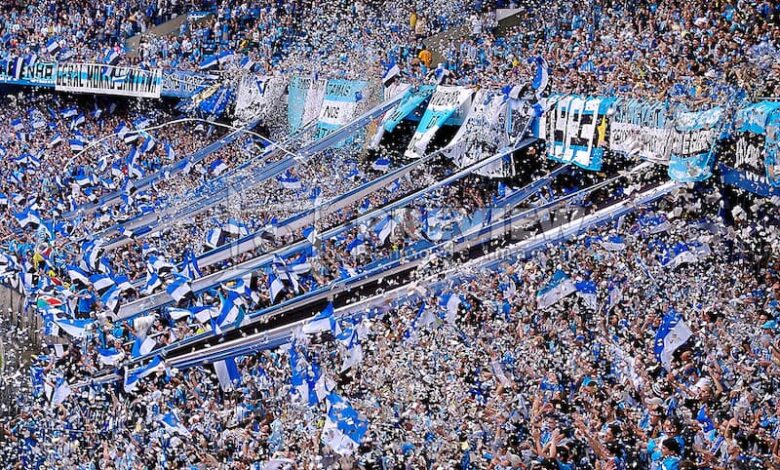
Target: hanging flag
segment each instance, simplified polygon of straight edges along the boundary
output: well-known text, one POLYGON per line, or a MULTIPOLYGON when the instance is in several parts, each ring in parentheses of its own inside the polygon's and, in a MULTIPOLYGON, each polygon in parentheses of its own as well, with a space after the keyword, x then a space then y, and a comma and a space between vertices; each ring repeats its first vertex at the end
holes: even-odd
POLYGON ((222 230, 218 228, 211 229, 207 232, 206 241, 206 245, 211 248, 215 248, 223 244, 224 240, 224 235, 222 230))

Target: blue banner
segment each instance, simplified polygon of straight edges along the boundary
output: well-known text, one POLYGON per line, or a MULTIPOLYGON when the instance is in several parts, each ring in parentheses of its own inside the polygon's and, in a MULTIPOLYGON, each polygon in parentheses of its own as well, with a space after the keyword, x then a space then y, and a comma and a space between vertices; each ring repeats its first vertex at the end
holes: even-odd
POLYGON ((681 113, 677 116, 672 133, 671 155, 668 173, 671 179, 678 182, 696 182, 708 179, 712 174, 712 168, 714 161, 714 145, 719 135, 723 108, 716 107, 706 111, 681 113))
POLYGON ((556 98, 557 102, 554 107, 541 118, 540 122, 539 131, 547 142, 547 152, 548 158, 563 163, 572 163, 587 170, 598 171, 602 168, 603 155, 605 151, 607 130, 608 126, 607 117, 608 113, 616 98, 602 97, 585 97, 577 95, 570 95, 556 98))
MULTIPOLYGON (((325 92, 317 125, 316 140, 321 139, 349 122, 356 116, 358 105, 363 99, 363 94, 369 82, 337 79, 332 79, 327 81, 325 92)), ((346 141, 342 141, 337 146, 345 145, 346 141)), ((352 135, 348 140, 354 140, 356 136, 352 135)))
POLYGON ((422 85, 415 88, 411 88, 407 90, 402 100, 392 112, 383 120, 382 125, 386 132, 393 132, 399 123, 416 109, 426 100, 431 96, 435 89, 434 85, 422 85))
POLYGON ((734 127, 734 138, 731 146, 721 153, 719 160, 719 168, 723 182, 762 196, 780 195, 780 169, 777 165, 778 144, 777 129, 780 122, 780 102, 771 102, 765 101, 747 106, 736 113, 734 127))
POLYGON ((325 80, 319 80, 309 77, 303 77, 295 76, 290 82, 288 90, 288 119, 290 132, 294 133, 317 118, 319 115, 324 95, 325 80))

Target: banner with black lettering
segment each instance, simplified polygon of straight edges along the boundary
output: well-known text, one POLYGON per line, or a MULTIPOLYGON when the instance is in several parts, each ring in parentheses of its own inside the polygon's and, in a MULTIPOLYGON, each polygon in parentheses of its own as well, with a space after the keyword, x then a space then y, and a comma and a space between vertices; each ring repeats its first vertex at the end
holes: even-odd
POLYGON ((706 111, 696 112, 686 112, 678 114, 674 121, 672 131, 671 155, 669 165, 668 173, 671 179, 678 182, 696 182, 705 180, 711 176, 714 159, 714 145, 720 134, 722 122, 723 108, 716 107, 706 111))
POLYGON ((435 134, 442 125, 459 110, 470 108, 470 99, 473 91, 465 87, 445 86, 439 86, 434 93, 426 110, 405 153, 406 158, 419 158, 424 155, 429 144, 435 134))
MULTIPOLYGON (((460 169, 497 154, 499 150, 508 146, 509 141, 505 126, 505 117, 507 102, 502 92, 482 89, 477 92, 472 99, 472 106, 464 121, 452 141, 441 151, 454 162, 460 169)), ((491 177, 503 177, 510 176, 506 171, 513 165, 506 165, 500 160, 474 171, 478 174, 491 177)))
POLYGON ((216 83, 219 78, 218 75, 188 71, 179 71, 166 69, 163 73, 163 82, 161 96, 174 97, 184 99, 192 98, 198 92, 216 83))
MULTIPOLYGON (((363 81, 332 79, 327 81, 317 125, 316 140, 321 139, 349 122, 356 117, 358 104, 363 98, 363 93, 369 83, 363 81)), ((340 142, 337 146, 353 141, 355 136, 351 136, 344 141, 340 142)))
POLYGON ((571 163, 587 170, 598 171, 602 168, 603 156, 606 149, 607 119, 608 112, 616 98, 600 97, 587 97, 576 95, 559 97, 553 108, 543 115, 540 119, 539 131, 547 142, 547 155, 550 159, 563 163, 571 163))
POLYGON ((160 97, 163 82, 161 69, 154 69, 148 70, 130 67, 113 66, 101 64, 68 63, 70 64, 59 64, 57 68, 55 87, 57 91, 114 95, 137 97, 156 98, 160 97))
POLYGON ((286 85, 285 80, 281 77, 275 77, 251 75, 246 75, 240 80, 236 96, 236 103, 234 117, 234 125, 243 126, 251 120, 257 118, 269 118, 271 114, 279 111, 282 103, 286 85))
POLYGON ((57 62, 34 62, 31 66, 29 62, 21 58, 15 58, 11 57, 6 60, 4 66, 0 67, 0 83, 19 85, 49 87, 53 87, 55 83, 57 66, 57 62))
MULTIPOLYGON (((386 112, 378 123, 376 131, 373 135, 370 143, 369 148, 377 148, 385 132, 392 133, 397 126, 404 119, 417 109, 421 104, 431 96, 436 87, 432 85, 419 85, 421 86, 411 87, 407 86, 403 91, 404 94, 402 100, 395 106, 386 112)), ((385 97, 386 100, 391 97, 386 92, 385 97)), ((391 86, 396 87, 395 83, 391 86)))
POLYGON ((780 102, 771 102, 766 101, 750 105, 738 111, 735 116, 734 134, 719 154, 719 168, 722 180, 726 184, 733 185, 762 196, 780 195, 780 167, 776 165, 778 149, 777 127, 780 122, 780 102))
POLYGON ((290 82, 288 92, 288 120, 290 127, 290 132, 293 133, 313 122, 319 116, 325 91, 326 80, 309 77, 303 77, 295 76, 290 82))
POLYGON ((632 99, 618 99, 613 106, 614 111, 609 120, 609 149, 613 151, 650 160, 665 162, 669 160, 673 117, 675 113, 666 102, 650 102, 632 99))

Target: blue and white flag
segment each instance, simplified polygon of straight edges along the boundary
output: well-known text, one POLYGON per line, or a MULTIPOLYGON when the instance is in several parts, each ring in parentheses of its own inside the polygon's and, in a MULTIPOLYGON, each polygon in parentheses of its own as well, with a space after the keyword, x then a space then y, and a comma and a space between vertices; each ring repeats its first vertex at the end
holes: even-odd
POLYGON ((553 305, 570 294, 576 291, 575 283, 561 269, 554 273, 550 282, 545 287, 538 291, 536 296, 538 308, 543 309, 553 305))
POLYGON ((204 57, 201 61, 199 65, 199 70, 206 70, 211 68, 215 66, 219 63, 218 57, 214 55, 209 55, 204 57))
POLYGON ((304 237, 313 245, 317 244, 318 240, 318 235, 316 227, 312 226, 306 226, 302 231, 304 237))
POLYGON ((391 59, 387 66, 384 74, 382 78, 382 82, 384 86, 389 86, 394 80, 401 72, 395 60, 391 59))
POLYGON ((233 325, 238 327, 244 318, 244 313, 240 306, 236 304, 236 301, 241 299, 235 292, 228 292, 226 297, 219 294, 220 304, 220 312, 215 322, 217 326, 221 328, 227 326, 233 325))
POLYGON ((127 392, 134 390, 138 382, 142 379, 156 372, 163 371, 165 370, 165 363, 159 356, 155 356, 150 362, 143 366, 131 370, 127 368, 125 369, 124 386, 124 391, 127 392))
POLYGON ((156 141, 151 135, 145 134, 144 140, 139 150, 140 154, 145 154, 151 151, 156 145, 156 141))
POLYGON ((23 131, 25 127, 23 120, 19 118, 15 118, 10 121, 12 128, 17 132, 23 131))
POLYGON ((549 66, 547 62, 544 58, 538 56, 531 59, 530 62, 536 65, 536 70, 531 86, 535 92, 537 98, 540 98, 547 87, 549 83, 549 66))
POLYGON ((295 177, 291 173, 287 172, 285 174, 277 177, 277 179, 283 188, 290 190, 297 190, 302 188, 302 184, 299 178, 295 177))
POLYGON ((228 170, 227 166, 220 158, 211 163, 209 167, 209 171, 212 175, 216 177, 228 170))
POLYGON ((244 223, 234 218, 230 218, 227 222, 222 228, 224 232, 232 235, 243 236, 248 235, 249 232, 248 229, 244 223))
POLYGON ((60 319, 53 321, 57 326, 71 336, 78 339, 82 339, 87 337, 88 331, 95 321, 91 319, 60 319))
POLYGON ((241 385, 241 375, 234 358, 227 358, 227 359, 216 361, 213 364, 220 386, 223 391, 227 391, 241 385))
POLYGON ((389 214, 372 228, 374 232, 379 241, 380 246, 384 245, 389 236, 391 236, 393 232, 397 226, 397 222, 393 218, 393 217, 389 214))
POLYGON ((124 353, 114 348, 97 348, 98 360, 101 364, 108 366, 114 366, 120 363, 124 358, 124 353))
POLYGON ((145 356, 151 352, 155 347, 157 343, 152 337, 148 336, 144 338, 136 337, 131 352, 131 358, 137 358, 145 356))
POLYGON ((181 274, 182 274, 190 279, 196 279, 201 278, 202 274, 199 268, 197 258, 194 253, 190 248, 185 251, 182 263, 183 264, 181 274))
POLYGON ((59 51, 61 47, 59 41, 60 40, 56 37, 51 37, 46 43, 46 48, 47 52, 51 54, 55 54, 59 51))
POLYGON ((86 122, 86 118, 84 114, 83 113, 79 113, 72 121, 70 125, 70 130, 75 129, 82 124, 86 122))
POLYGON ((268 278, 269 294, 271 303, 275 303, 278 296, 285 288, 283 281, 276 276, 273 272, 268 272, 268 278))
POLYGON ((135 290, 135 288, 129 279, 127 275, 119 275, 114 278, 114 282, 118 288, 122 293, 135 290))
POLYGON ((325 424, 322 431, 322 441, 335 452, 342 456, 350 455, 356 451, 363 440, 368 428, 368 421, 360 417, 355 409, 344 399, 334 393, 327 395, 328 410, 325 424))
POLYGON ((120 303, 119 305, 120 290, 116 286, 112 285, 105 292, 101 297, 102 303, 111 311, 115 314, 119 311, 120 303))
POLYGON ((601 244, 604 249, 608 251, 623 251, 626 247, 625 241, 622 236, 618 235, 610 235, 606 240, 602 240, 601 244))
POLYGON ((48 148, 51 148, 57 145, 62 142, 63 142, 63 138, 61 134, 62 133, 57 132, 52 136, 47 145, 48 148))
POLYGON ((192 295, 193 293, 190 283, 190 279, 184 276, 175 273, 174 279, 166 288, 166 292, 178 303, 192 295))
POLYGON ((658 361, 662 363, 664 367, 667 371, 671 370, 671 360, 674 352, 688 340, 692 336, 692 332, 679 313, 674 310, 671 310, 665 314, 662 322, 655 336, 654 353, 658 361))
POLYGON ((390 159, 386 157, 381 157, 372 163, 372 167, 375 171, 384 172, 388 171, 391 163, 390 159))
POLYGON ((211 229, 207 232, 206 241, 206 245, 211 248, 215 248, 223 244, 224 238, 224 234, 220 228, 211 229))
POLYGON ((147 277, 142 293, 146 295, 151 295, 157 289, 162 286, 162 281, 157 273, 147 273, 147 277))
POLYGON ((671 250, 667 249, 663 254, 661 260, 662 266, 669 269, 674 269, 683 264, 690 263, 694 263, 698 261, 696 254, 692 251, 686 243, 678 242, 671 250))
POLYGON ((41 225, 41 220, 40 215, 37 211, 27 208, 22 211, 18 213, 14 213, 14 216, 22 229, 26 229, 28 227, 35 229, 41 225))
POLYGON ((111 287, 115 285, 113 279, 107 275, 101 274, 97 274, 90 276, 89 281, 97 292, 101 295, 108 291, 111 287))
POLYGON ((598 307, 597 292, 596 284, 590 280, 583 280, 575 283, 576 290, 578 295, 583 301, 587 307, 595 311, 598 307))
POLYGON ((177 416, 172 412, 168 412, 162 417, 160 421, 164 429, 168 432, 172 434, 179 434, 186 437, 190 437, 190 433, 186 427, 182 425, 177 416))
POLYGON ((104 63, 110 65, 114 65, 119 62, 120 58, 121 58, 120 54, 116 51, 112 49, 110 49, 107 53, 104 58, 104 63))
POLYGON ((84 150, 85 146, 85 144, 80 138, 69 139, 69 145, 71 150, 75 152, 79 152, 84 150))
POLYGON ((67 265, 67 273, 72 282, 76 283, 77 282, 85 286, 89 286, 91 283, 89 276, 85 271, 74 265, 67 265))
POLYGON ((319 313, 303 326, 303 332, 307 334, 313 334, 327 331, 336 332, 336 323, 334 315, 334 307, 332 302, 326 306, 326 308, 319 313))
POLYGON ((446 311, 446 320, 450 323, 454 323, 457 318, 457 314, 461 303, 461 299, 459 295, 453 292, 449 292, 441 295, 439 302, 439 306, 446 311))

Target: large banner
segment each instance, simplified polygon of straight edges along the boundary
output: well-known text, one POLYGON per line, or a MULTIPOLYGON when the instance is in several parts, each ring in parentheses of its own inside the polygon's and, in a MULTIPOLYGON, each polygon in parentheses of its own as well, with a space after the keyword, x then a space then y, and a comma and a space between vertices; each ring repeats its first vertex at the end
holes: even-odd
MULTIPOLYGON (((321 139, 349 122, 356 117, 359 102, 363 100, 363 94, 368 84, 368 82, 337 79, 332 79, 327 82, 317 125, 316 140, 321 139)), ((342 141, 337 146, 344 145, 348 141, 342 141)), ((354 135, 347 140, 354 140, 354 135)))
POLYGON ((433 96, 417 128, 408 148, 405 153, 406 158, 419 158, 423 156, 430 142, 435 134, 442 125, 462 107, 467 104, 472 94, 472 90, 464 87, 444 86, 439 86, 433 96))
POLYGON ((234 119, 234 124, 240 126, 244 125, 256 117, 267 119, 277 110, 282 101, 285 92, 286 82, 282 77, 273 77, 250 75, 246 75, 240 81, 237 92, 234 119))
POLYGON ((780 124, 780 102, 769 102, 765 101, 748 106, 738 111, 735 116, 734 137, 719 155, 719 166, 723 182, 763 196, 777 195, 780 191, 772 186, 780 186, 780 169, 777 165, 778 144, 777 137, 777 129, 780 124))
POLYGON ((196 92, 214 84, 220 77, 217 75, 187 71, 165 70, 163 73, 163 81, 161 93, 164 96, 180 98, 184 99, 191 98, 196 92))
POLYGON ((291 134, 296 132, 318 118, 324 97, 325 91, 326 80, 307 77, 301 77, 295 76, 291 81, 289 85, 288 104, 288 120, 291 134))
POLYGON ((714 159, 714 144, 719 136, 721 120, 724 110, 718 106, 709 110, 700 112, 687 112, 679 114, 675 120, 672 132, 671 156, 669 164, 669 175, 675 182, 696 182, 705 180, 712 175, 712 166, 714 159))
POLYGON ((114 66, 102 64, 90 64, 72 63, 70 64, 58 64, 55 86, 56 91, 115 95, 152 98, 159 98, 162 90, 162 73, 161 69, 146 70, 137 68, 114 66))
POLYGON ((630 99, 620 99, 613 105, 614 113, 610 116, 609 137, 609 149, 616 152, 620 152, 630 155, 636 155, 642 158, 657 161, 669 161, 672 129, 671 130, 674 113, 665 102, 652 102, 630 99))
POLYGON ((32 65, 27 64, 20 58, 6 60, 4 67, 0 67, 0 83, 31 86, 53 87, 56 79, 57 64, 54 62, 36 62, 32 65))
POLYGON ((547 154, 549 158, 564 163, 572 163, 587 170, 600 171, 606 144, 607 124, 607 114, 615 99, 599 97, 586 97, 575 95, 559 97, 554 107, 541 118, 540 130, 547 142, 547 154))
POLYGON ((401 101, 395 106, 384 114, 373 137, 370 148, 377 148, 385 132, 392 133, 400 122, 417 109, 423 102, 429 98, 434 91, 436 87, 432 85, 423 85, 415 87, 409 87, 403 91, 404 95, 401 101))
MULTIPOLYGON (((463 168, 497 154, 500 149, 508 146, 509 140, 505 125, 507 102, 502 92, 482 89, 478 91, 472 99, 472 106, 462 125, 449 145, 443 149, 443 153, 454 161, 459 168, 463 168)), ((506 172, 513 165, 504 165, 504 161, 497 161, 476 170, 475 173, 485 176, 494 177, 503 177, 512 176, 506 172)))

